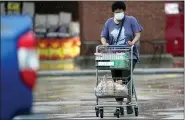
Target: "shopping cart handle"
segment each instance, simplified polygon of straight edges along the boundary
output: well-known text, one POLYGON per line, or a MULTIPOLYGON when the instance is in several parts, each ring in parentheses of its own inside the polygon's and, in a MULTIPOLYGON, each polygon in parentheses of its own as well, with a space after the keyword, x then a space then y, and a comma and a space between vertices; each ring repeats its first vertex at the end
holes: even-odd
POLYGON ((126 45, 110 45, 107 47, 122 47, 129 48, 133 48, 134 46, 133 44, 132 46, 126 45))

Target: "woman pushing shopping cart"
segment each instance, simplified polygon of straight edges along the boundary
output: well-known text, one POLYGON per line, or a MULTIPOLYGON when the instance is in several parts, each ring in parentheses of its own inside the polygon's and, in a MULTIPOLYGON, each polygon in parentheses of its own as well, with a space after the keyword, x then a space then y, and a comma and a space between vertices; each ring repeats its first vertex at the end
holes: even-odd
MULTIPOLYGON (((125 3, 121 1, 117 1, 112 4, 112 12, 114 13, 114 17, 107 20, 101 33, 101 41, 102 45, 98 46, 97 45, 96 52, 98 54, 95 54, 96 58, 97 74, 97 79, 98 77, 98 70, 103 69, 111 70, 112 79, 116 82, 121 80, 123 85, 127 85, 128 89, 128 94, 126 104, 127 114, 132 114, 133 112, 133 107, 134 105, 136 116, 138 115, 138 110, 137 105, 132 104, 132 96, 135 92, 136 103, 137 102, 137 98, 134 85, 132 80, 133 71, 135 67, 135 65, 138 61, 139 59, 139 55, 138 50, 136 44, 139 40, 143 29, 139 22, 137 21, 135 17, 125 15, 126 7, 125 3)), ((122 104, 123 102, 124 97, 123 96, 117 97, 114 96, 117 102, 118 107, 116 109, 114 113, 115 116, 116 114, 119 118, 119 113, 124 114, 124 109, 122 104)), ((101 117, 103 117, 102 113, 103 109, 103 106, 98 105, 98 99, 99 97, 97 95, 97 105, 95 109, 96 109, 97 117, 100 114, 101 117)), ((98 79, 97 81, 97 86, 98 84, 98 79)))

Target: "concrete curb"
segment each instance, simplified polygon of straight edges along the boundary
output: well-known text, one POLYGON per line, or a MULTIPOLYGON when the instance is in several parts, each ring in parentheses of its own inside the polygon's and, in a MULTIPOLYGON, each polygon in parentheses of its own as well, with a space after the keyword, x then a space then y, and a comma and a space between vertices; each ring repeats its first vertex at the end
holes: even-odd
MULTIPOLYGON (((96 75, 96 70, 85 70, 69 71, 53 70, 49 71, 40 71, 38 72, 38 76, 41 76, 39 77, 44 76, 80 76, 87 75, 91 76, 92 74, 92 76, 96 75)), ((139 69, 135 69, 134 72, 135 75, 153 74, 184 74, 184 68, 150 68, 152 69, 148 68, 147 69, 141 68, 137 68, 139 69)), ((100 73, 98 74, 103 75, 111 72, 109 71, 111 70, 102 70, 98 72, 100 73)))

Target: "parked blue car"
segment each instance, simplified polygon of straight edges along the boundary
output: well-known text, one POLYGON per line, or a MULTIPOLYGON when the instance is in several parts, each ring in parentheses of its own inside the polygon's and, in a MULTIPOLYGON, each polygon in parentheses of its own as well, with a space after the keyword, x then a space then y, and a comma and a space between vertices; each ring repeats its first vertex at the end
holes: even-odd
POLYGON ((26 15, 21 15, 23 16, 1 16, 1 68, 0 95, 1 93, 0 102, 0 120, 10 120, 14 118, 15 116, 19 115, 23 115, 30 114, 32 109, 33 97, 33 90, 36 83, 37 74, 37 70, 39 66, 39 61, 38 56, 36 52, 36 47, 34 34, 31 29, 32 27, 32 18, 26 15))

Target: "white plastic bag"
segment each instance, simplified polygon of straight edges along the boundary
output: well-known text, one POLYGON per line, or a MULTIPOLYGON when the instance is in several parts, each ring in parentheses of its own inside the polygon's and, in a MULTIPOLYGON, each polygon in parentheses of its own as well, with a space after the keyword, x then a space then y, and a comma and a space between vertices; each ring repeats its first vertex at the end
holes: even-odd
POLYGON ((126 85, 123 85, 118 82, 117 82, 113 84, 115 85, 115 95, 118 96, 127 96, 128 94, 128 89, 126 85))
POLYGON ((105 94, 103 94, 109 96, 114 95, 114 82, 112 80, 108 80, 107 82, 106 80, 106 85, 104 90, 105 94))
POLYGON ((95 89, 96 94, 97 96, 101 96, 114 95, 114 84, 113 80, 107 80, 106 75, 105 75, 101 81, 95 89))
POLYGON ((101 80, 101 81, 95 89, 96 95, 98 96, 102 96, 104 92, 105 84, 106 84, 104 80, 101 80))

